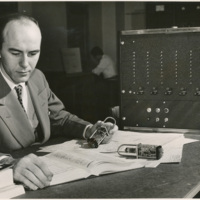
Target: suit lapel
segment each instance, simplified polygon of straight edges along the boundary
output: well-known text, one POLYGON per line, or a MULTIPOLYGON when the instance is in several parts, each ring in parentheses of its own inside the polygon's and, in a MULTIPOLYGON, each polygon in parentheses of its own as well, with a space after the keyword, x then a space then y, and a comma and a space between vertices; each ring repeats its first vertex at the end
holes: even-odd
POLYGON ((43 131, 43 139, 42 143, 48 140, 50 136, 50 123, 48 118, 47 109, 45 109, 45 104, 47 104, 47 102, 43 99, 40 96, 40 92, 38 88, 35 84, 32 78, 28 82, 28 86, 30 94, 35 111, 38 118, 38 120, 40 124, 43 131))
POLYGON ((29 145, 35 141, 35 137, 31 126, 28 120, 26 115, 23 110, 19 102, 15 96, 14 97, 14 93, 7 84, 3 78, 1 74, 0 75, 0 82, 1 86, 0 95, 0 115, 5 123, 6 123, 8 128, 15 139, 24 147, 28 146, 29 145))

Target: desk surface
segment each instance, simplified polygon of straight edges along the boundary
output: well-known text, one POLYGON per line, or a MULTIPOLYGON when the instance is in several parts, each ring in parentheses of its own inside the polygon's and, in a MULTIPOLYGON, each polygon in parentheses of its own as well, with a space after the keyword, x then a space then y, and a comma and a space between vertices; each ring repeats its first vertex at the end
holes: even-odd
MULTIPOLYGON (((156 168, 144 168, 131 170, 129 171, 112 174, 87 179, 49 187, 41 190, 35 191, 26 191, 26 194, 16 197, 19 198, 35 198, 39 199, 40 198, 182 198, 186 196, 189 192, 194 191, 194 189, 200 182, 200 161, 199 157, 200 147, 200 141, 184 145, 183 151, 183 155, 181 163, 175 164, 161 164, 156 168)), ((32 147, 25 151, 15 152, 14 156, 18 156, 27 154, 32 151, 37 149, 36 147, 32 147)), ((191 193, 195 196, 194 192, 191 193)))

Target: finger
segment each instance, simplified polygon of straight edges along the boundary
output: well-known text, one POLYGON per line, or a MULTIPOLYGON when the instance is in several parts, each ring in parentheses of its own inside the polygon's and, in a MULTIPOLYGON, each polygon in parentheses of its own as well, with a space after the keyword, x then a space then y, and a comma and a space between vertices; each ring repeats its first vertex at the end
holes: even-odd
POLYGON ((52 180, 49 180, 48 176, 45 175, 41 169, 42 168, 41 164, 40 166, 34 165, 32 165, 28 167, 29 172, 27 172, 26 171, 25 176, 30 180, 36 185, 40 188, 43 188, 50 185, 50 181, 52 180))
POLYGON ((99 120, 100 121, 98 121, 92 126, 90 130, 92 135, 99 127, 101 127, 103 122, 99 120))
POLYGON ((44 175, 48 178, 52 179, 53 174, 49 169, 45 162, 37 156, 33 154, 30 154, 31 158, 33 162, 39 169, 40 170, 41 170, 44 175))
POLYGON ((18 172, 14 173, 14 180, 23 184, 26 189, 35 190, 39 189, 38 188, 36 185, 20 173, 16 173, 18 172))
POLYGON ((98 120, 96 124, 97 126, 95 127, 99 127, 103 125, 104 123, 104 122, 99 120, 99 122, 98 120))
POLYGON ((108 132, 114 128, 114 124, 110 122, 105 122, 107 123, 103 123, 102 126, 107 127, 105 128, 109 131, 108 132))
POLYGON ((115 127, 111 129, 110 132, 112 134, 118 130, 118 126, 116 125, 113 126, 115 127))
POLYGON ((25 184, 26 183, 28 179, 28 181, 32 183, 37 187, 41 189, 45 187, 46 186, 48 185, 45 185, 44 181, 42 181, 42 177, 40 180, 32 171, 26 170, 24 170, 23 177, 23 179, 26 180, 26 181, 24 181, 25 186, 26 185, 29 187, 27 184, 28 183, 25 184))
POLYGON ((49 181, 51 181, 53 176, 53 174, 49 169, 45 162, 43 161, 39 158, 38 159, 36 164, 45 176, 48 180, 49 181))
MULTIPOLYGON (((42 188, 49 185, 51 179, 49 179, 43 171, 45 167, 40 163, 40 159, 35 155, 34 154, 30 154, 21 159, 14 165, 13 169, 16 181, 19 181, 24 183, 24 180, 27 179, 37 186, 37 187, 42 188)), ((50 173, 48 169, 46 173, 49 174, 47 175, 51 174, 51 171, 50 173)))

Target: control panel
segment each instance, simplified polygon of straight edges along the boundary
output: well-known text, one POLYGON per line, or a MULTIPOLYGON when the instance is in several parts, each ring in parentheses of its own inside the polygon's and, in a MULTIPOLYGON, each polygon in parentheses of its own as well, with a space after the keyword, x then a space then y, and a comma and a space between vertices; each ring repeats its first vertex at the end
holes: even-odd
POLYGON ((126 31, 120 31, 120 45, 119 51, 120 55, 119 63, 120 67, 120 120, 122 128, 131 127, 173 128, 178 129, 200 129, 200 28, 180 28, 158 29, 153 29, 126 31))

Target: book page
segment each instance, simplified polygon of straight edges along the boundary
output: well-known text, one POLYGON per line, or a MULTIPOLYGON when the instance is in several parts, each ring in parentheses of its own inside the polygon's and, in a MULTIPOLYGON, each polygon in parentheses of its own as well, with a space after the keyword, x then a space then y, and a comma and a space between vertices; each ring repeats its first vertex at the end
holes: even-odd
POLYGON ((58 154, 53 155, 49 154, 45 156, 42 156, 41 159, 46 163, 49 168, 49 170, 53 173, 53 177, 51 182, 50 185, 54 185, 72 181, 89 177, 90 176, 90 172, 81 168, 75 166, 70 164, 66 161, 58 154))
POLYGON ((135 160, 131 160, 123 161, 125 160, 119 158, 112 155, 107 155, 93 151, 93 149, 89 149, 85 150, 81 150, 62 152, 64 151, 57 151, 47 155, 46 157, 47 157, 56 162, 58 161, 64 163, 70 167, 75 168, 79 168, 83 169, 92 175, 96 175, 97 176, 101 174, 111 173, 133 169, 144 167, 144 166, 143 162, 142 164, 138 162, 135 160))

